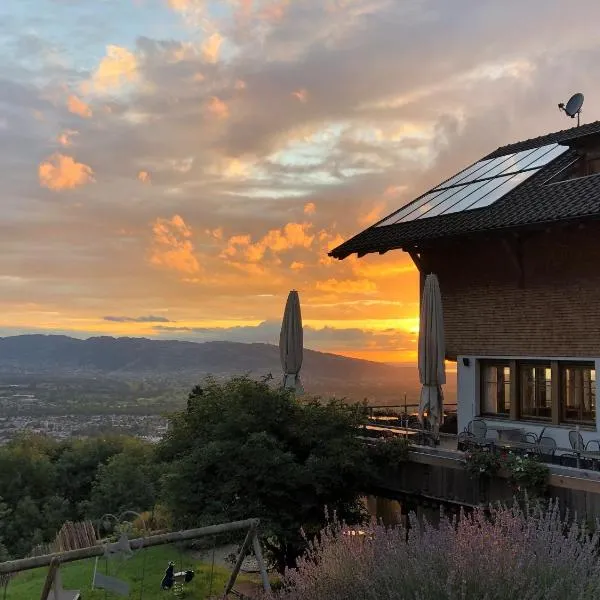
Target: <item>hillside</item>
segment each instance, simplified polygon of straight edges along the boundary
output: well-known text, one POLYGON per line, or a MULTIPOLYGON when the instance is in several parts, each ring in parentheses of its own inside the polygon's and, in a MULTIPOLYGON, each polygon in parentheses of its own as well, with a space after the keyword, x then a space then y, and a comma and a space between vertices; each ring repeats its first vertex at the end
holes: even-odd
MULTIPOLYGON (((270 373, 277 379, 281 374, 278 347, 274 345, 227 342, 210 342, 200 343, 140 338, 95 337, 84 340, 58 335, 22 335, 0 338, 0 375, 50 375, 54 377, 94 377, 116 379, 135 379, 176 378, 183 382, 198 382, 204 375, 211 374, 219 377, 245 373, 257 377, 270 373)), ((305 349, 302 376, 307 391, 318 394, 332 393, 354 397, 371 397, 400 400, 405 392, 414 401, 419 389, 418 375, 416 367, 399 367, 305 349)))

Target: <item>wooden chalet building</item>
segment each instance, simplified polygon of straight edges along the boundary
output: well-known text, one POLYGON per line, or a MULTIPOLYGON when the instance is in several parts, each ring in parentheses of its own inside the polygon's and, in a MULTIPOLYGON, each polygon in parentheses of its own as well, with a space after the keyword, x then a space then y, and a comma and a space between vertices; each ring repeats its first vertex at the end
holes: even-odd
POLYGON ((422 276, 434 272, 439 278, 443 304, 447 359, 458 362, 458 424, 460 432, 474 416, 482 416, 490 426, 514 421, 527 431, 552 436, 560 447, 569 447, 568 432, 578 425, 585 441, 600 438, 600 421, 596 405, 596 373, 600 366, 600 121, 500 148, 333 250, 330 255, 337 258, 400 249, 410 254, 422 276))

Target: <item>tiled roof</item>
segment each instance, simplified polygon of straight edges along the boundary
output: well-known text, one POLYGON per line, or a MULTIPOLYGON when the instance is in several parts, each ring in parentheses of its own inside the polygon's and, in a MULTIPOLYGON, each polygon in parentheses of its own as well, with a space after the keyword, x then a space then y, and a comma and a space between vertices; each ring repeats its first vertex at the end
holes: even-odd
MULTIPOLYGON (((500 199, 487 207, 457 212, 377 227, 372 226, 342 244, 330 252, 331 256, 342 259, 353 253, 362 254, 415 246, 426 241, 496 230, 520 228, 545 223, 569 221, 583 218, 600 217, 600 174, 547 184, 548 180, 575 159, 577 152, 573 147, 534 175, 513 189, 500 199)), ((600 134, 600 121, 501 147, 483 158, 492 158, 554 143, 572 146, 574 141, 596 134, 600 134)))

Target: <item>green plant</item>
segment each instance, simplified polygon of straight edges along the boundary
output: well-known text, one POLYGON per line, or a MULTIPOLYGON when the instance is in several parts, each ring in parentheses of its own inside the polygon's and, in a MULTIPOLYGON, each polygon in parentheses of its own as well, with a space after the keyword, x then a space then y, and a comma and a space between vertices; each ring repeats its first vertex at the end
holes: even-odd
POLYGON ((401 462, 405 462, 408 458, 410 446, 409 440, 402 437, 395 437, 387 439, 381 439, 369 447, 369 457, 373 465, 378 468, 384 468, 391 465, 395 465, 401 462))
POLYGON ((547 491, 549 468, 534 455, 519 456, 510 452, 499 454, 487 448, 469 450, 465 454, 465 466, 470 475, 475 478, 495 476, 502 468, 507 472, 509 481, 518 497, 523 498, 526 494, 529 499, 537 499, 543 497, 547 491))
POLYGON ((501 456, 502 465, 508 473, 510 482, 517 495, 522 496, 526 494, 531 499, 536 499, 544 496, 547 490, 549 471, 548 467, 540 461, 538 457, 530 455, 522 456, 515 455, 510 452, 501 456))
POLYGON ((500 456, 486 447, 484 448, 475 448, 470 450, 465 453, 465 466, 468 473, 474 478, 487 477, 491 477, 497 473, 501 467, 500 456))

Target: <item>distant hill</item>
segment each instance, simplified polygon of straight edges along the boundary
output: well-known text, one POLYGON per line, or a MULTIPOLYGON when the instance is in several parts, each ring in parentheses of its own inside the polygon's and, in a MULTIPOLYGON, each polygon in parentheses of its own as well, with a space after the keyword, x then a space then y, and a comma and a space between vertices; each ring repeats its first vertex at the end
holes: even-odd
MULTIPOLYGON (((0 374, 13 375, 92 376, 118 378, 149 378, 165 376, 197 381, 209 373, 219 377, 246 373, 258 377, 271 373, 276 379, 281 376, 278 346, 256 343, 250 344, 231 342, 193 342, 124 337, 94 337, 83 340, 60 335, 22 335, 0 338, 0 374)), ((315 393, 335 393, 340 395, 390 397, 400 399, 405 392, 413 399, 419 388, 417 367, 400 367, 305 349, 302 373, 302 379, 308 391, 315 393)))

